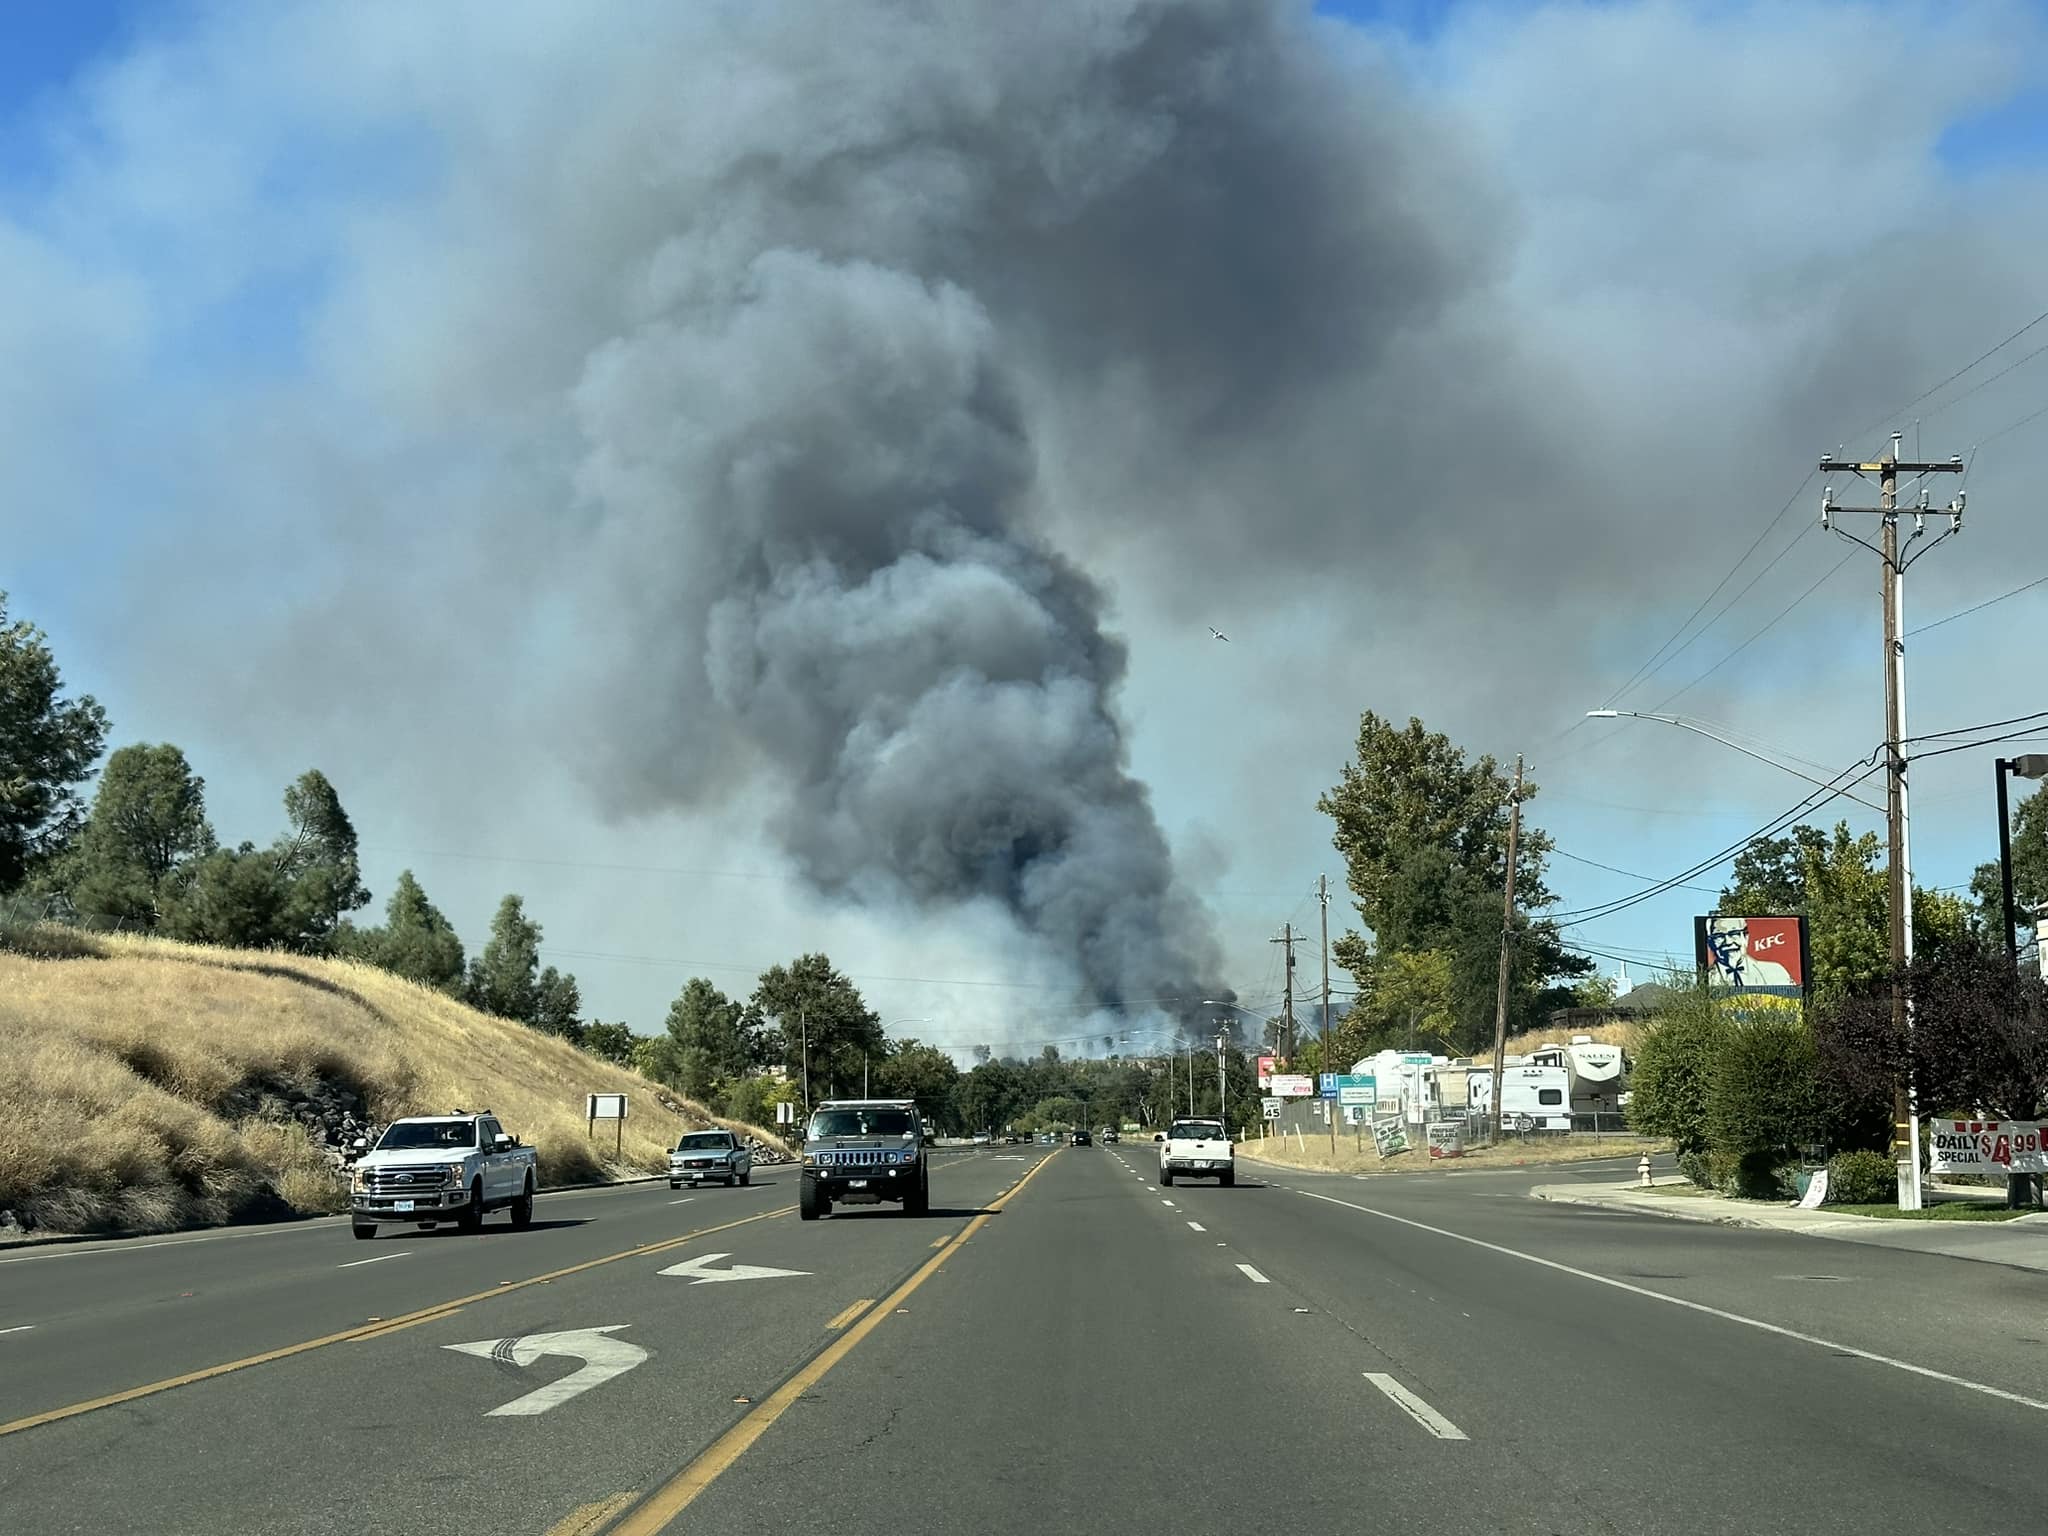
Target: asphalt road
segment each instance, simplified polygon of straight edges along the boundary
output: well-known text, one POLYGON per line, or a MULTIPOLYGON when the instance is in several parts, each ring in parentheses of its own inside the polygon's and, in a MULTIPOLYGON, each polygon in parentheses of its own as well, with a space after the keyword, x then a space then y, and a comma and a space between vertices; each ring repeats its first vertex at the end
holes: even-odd
POLYGON ((1363 1180, 1243 1167, 1238 1186, 1157 1185, 1149 1142, 1110 1148, 1006 1148, 938 1156, 928 1219, 884 1207, 798 1223, 793 1170, 764 1170, 752 1189, 671 1192, 659 1185, 544 1197, 535 1227, 352 1240, 337 1222, 0 1254, 0 1528, 10 1532, 271 1532, 627 1536, 645 1532, 1192 1531, 1867 1532, 1960 1524, 1980 1533, 2037 1529, 2041 1451, 2048 1439, 2048 1278, 1995 1265, 1537 1203, 1525 1191, 1560 1170, 1363 1180))

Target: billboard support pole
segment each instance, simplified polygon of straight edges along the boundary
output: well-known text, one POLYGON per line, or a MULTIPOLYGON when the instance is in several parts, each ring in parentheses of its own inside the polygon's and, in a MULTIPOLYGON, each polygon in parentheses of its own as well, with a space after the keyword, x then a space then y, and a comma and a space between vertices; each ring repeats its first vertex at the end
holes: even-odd
POLYGON ((1503 926, 1501 940, 1497 991, 1493 1073, 1494 1093, 1494 1139, 1497 1143, 1501 1137, 1505 1046, 1514 916, 1514 894, 1519 828, 1519 816, 1523 784, 1523 758, 1518 753, 1514 785, 1510 803, 1510 821, 1507 844, 1503 926))
MULTIPOLYGON (((1321 947, 1322 959, 1321 998, 1322 1018, 1320 1064, 1325 1071, 1334 1068, 1330 1056, 1330 993, 1328 925, 1327 921, 1328 903, 1327 876, 1319 875, 1318 896, 1321 909, 1321 947)), ((1336 1124, 1333 1118, 1330 1128, 1333 1161, 1336 1147, 1336 1124)))
MULTIPOLYGON (((1897 485, 1901 471, 1923 478, 1936 473, 1962 474, 1965 466, 1960 454, 1943 463, 1903 462, 1900 457, 1901 432, 1893 431, 1885 456, 1874 462, 1839 464, 1828 454, 1819 461, 1822 472, 1837 468, 1878 475, 1881 492, 1879 508, 1836 507, 1830 486, 1824 493, 1821 525, 1880 555, 1885 693, 1888 857, 1888 917, 1894 1032, 1907 1044, 1907 1068, 1894 1094, 1894 1152, 1899 1155, 1899 1201, 1901 1210, 1919 1210, 1923 1202, 1916 1086, 1910 1059, 1914 1022, 1907 978, 1912 959, 1912 900, 1903 610, 1903 574, 1912 561, 1902 556, 1898 527, 1897 485), (1874 544, 1833 524, 1838 514, 1874 514, 1880 518, 1880 544, 1874 544)), ((1946 509, 1951 525, 1920 551, 1921 555, 1962 528, 1963 494, 1959 491, 1946 509)), ((1929 504, 1923 489, 1909 541, 1923 537, 1929 504)))

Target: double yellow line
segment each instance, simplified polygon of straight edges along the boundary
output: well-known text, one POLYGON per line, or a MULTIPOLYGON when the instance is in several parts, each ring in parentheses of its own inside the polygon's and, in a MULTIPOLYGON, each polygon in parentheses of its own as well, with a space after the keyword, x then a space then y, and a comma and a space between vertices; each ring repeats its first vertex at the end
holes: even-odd
POLYGON ((839 1362, 874 1331, 1051 1161, 1057 1150, 1034 1166, 971 1220, 961 1232, 925 1262, 887 1298, 867 1312, 764 1399, 671 1480, 658 1489, 607 1532, 605 1536, 657 1536, 839 1362))
POLYGON ((380 1319, 334 1333, 108 1394, 89 1400, 0 1423, 2 1437, 343 1342, 373 1338, 403 1328, 449 1316, 465 1306, 536 1285, 547 1283, 618 1261, 657 1253, 739 1226, 788 1214, 795 1207, 787 1206, 608 1255, 448 1301, 402 1315, 380 1319))

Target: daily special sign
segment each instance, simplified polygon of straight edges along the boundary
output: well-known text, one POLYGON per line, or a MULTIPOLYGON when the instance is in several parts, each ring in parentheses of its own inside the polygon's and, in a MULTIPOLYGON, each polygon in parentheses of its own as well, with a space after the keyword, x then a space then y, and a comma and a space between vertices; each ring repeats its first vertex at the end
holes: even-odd
POLYGON ((2026 1173, 2048 1172, 2048 1159, 2043 1152, 2043 1127, 2037 1122, 1958 1120, 1929 1121, 1930 1170, 1935 1174, 1968 1175, 2000 1180, 2009 1172, 2026 1173))

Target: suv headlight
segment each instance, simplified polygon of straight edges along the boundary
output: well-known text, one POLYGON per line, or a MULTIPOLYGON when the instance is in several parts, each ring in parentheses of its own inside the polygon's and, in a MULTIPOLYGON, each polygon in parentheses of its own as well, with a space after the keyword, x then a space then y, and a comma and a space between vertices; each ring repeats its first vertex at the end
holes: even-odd
POLYGON ((368 1170, 358 1165, 351 1172, 351 1188, 353 1192, 366 1192, 368 1188, 368 1170))
POLYGON ((802 1154, 802 1162, 804 1166, 810 1167, 814 1167, 818 1165, 818 1157, 814 1152, 807 1150, 802 1154))
POLYGON ((460 1185, 466 1181, 466 1168, 463 1163, 457 1162, 446 1165, 445 1174, 448 1182, 460 1185))

